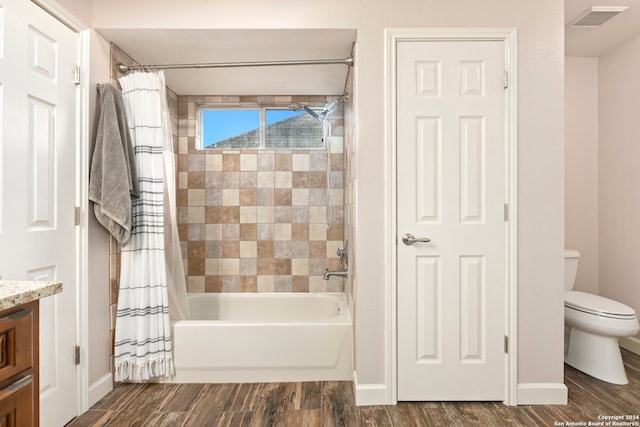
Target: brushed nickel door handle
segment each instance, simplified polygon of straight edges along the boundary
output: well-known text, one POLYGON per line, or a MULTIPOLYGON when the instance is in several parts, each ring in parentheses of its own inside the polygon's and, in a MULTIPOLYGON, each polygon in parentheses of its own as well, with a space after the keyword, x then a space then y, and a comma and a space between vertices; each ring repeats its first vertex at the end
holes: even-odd
POLYGON ((415 243, 427 243, 431 241, 431 239, 429 238, 418 238, 414 237, 411 233, 405 233, 407 234, 403 235, 402 240, 405 245, 410 246, 414 244, 415 243))

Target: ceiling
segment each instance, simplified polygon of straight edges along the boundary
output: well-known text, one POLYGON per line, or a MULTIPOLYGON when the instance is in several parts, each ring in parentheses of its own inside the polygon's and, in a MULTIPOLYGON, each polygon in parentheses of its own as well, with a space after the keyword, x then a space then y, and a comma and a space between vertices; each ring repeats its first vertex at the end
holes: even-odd
POLYGON ((565 26, 565 56, 572 56, 598 57, 636 35, 640 34, 640 0, 565 0, 565 24, 570 22, 589 7, 594 6, 628 6, 628 9, 596 28, 576 28, 569 26, 565 26))
MULTIPOLYGON (((233 62, 279 61, 321 59, 342 59, 351 56, 352 46, 356 39, 356 29, 112 29, 98 29, 99 33, 117 45, 140 63, 146 65, 233 62)), ((297 66, 284 66, 165 70, 168 87, 181 95, 339 95, 343 93, 349 67, 345 65, 303 65, 297 66)), ((591 6, 629 6, 627 10, 597 28, 583 28, 565 27, 565 55, 598 57, 640 33, 640 0, 565 0, 565 25, 591 6)))
MULTIPOLYGON (((106 39, 111 41, 142 65, 231 62, 281 61, 323 59, 343 59, 350 56, 357 31, 350 29, 97 29, 106 39)), ((179 95, 339 95, 343 93, 349 67, 343 64, 335 65, 309 65, 165 70, 167 85, 179 95)))

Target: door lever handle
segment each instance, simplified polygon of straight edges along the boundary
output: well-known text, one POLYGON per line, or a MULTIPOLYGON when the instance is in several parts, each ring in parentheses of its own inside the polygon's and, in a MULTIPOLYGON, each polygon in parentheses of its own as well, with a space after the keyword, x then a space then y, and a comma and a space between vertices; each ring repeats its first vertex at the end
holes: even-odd
POLYGON ((410 246, 414 244, 415 243, 427 243, 431 241, 431 239, 429 238, 418 238, 414 237, 411 233, 406 233, 408 234, 403 235, 402 240, 405 245, 410 246))

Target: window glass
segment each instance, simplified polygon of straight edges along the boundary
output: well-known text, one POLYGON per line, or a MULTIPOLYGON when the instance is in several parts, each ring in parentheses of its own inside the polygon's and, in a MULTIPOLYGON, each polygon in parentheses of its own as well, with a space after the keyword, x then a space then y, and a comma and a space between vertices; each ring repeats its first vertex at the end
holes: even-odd
POLYGON ((323 141, 323 131, 321 122, 304 111, 297 111, 278 109, 265 109, 265 142, 264 147, 269 149, 280 148, 298 149, 321 148, 324 146, 323 141))
POLYGON ((260 109, 202 109, 202 147, 206 149, 210 148, 225 149, 237 149, 244 148, 255 149, 260 147, 260 109))

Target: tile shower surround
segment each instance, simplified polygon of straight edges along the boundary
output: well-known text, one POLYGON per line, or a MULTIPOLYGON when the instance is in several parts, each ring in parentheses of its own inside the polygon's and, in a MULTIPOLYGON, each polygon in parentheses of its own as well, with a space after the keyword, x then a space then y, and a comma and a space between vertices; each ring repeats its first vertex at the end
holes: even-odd
POLYGON ((178 96, 178 148, 177 152, 178 188, 177 193, 178 225, 189 292, 343 292, 342 279, 334 277, 327 281, 321 279, 325 268, 342 269, 335 251, 343 246, 344 228, 344 176, 342 107, 332 117, 331 190, 334 224, 328 230, 324 223, 326 208, 326 166, 327 155, 325 150, 250 150, 229 151, 196 149, 197 133, 196 113, 198 104, 253 107, 287 106, 295 101, 321 106, 330 98, 324 97, 274 96, 247 97, 243 96, 178 96))

